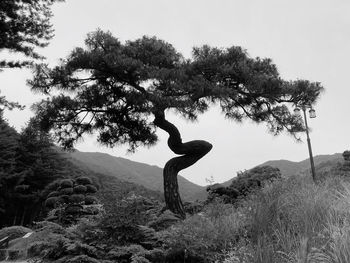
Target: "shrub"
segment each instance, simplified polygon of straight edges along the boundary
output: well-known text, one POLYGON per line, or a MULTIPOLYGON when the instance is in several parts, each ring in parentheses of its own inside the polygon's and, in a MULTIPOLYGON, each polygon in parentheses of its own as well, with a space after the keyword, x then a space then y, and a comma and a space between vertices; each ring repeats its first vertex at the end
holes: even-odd
POLYGON ((54 208, 59 199, 56 197, 52 197, 48 198, 45 202, 45 206, 48 208, 54 208))
POLYGON ((90 178, 86 177, 80 177, 76 179, 77 184, 82 185, 90 185, 92 184, 92 180, 90 178))
POLYGON ((68 188, 64 188, 59 191, 60 194, 63 195, 69 195, 73 194, 73 188, 69 187, 68 188))
POLYGON ((58 201, 57 202, 61 204, 68 204, 69 202, 69 195, 62 195, 58 197, 58 201))
POLYGON ((3 249, 0 249, 0 261, 4 261, 7 257, 7 250, 3 249))
POLYGON ((86 193, 96 193, 97 192, 97 188, 93 185, 89 184, 90 185, 86 185, 86 193))
POLYGON ((244 172, 238 173, 237 177, 233 179, 229 187, 225 187, 219 184, 216 184, 207 188, 207 190, 209 193, 209 200, 213 200, 216 196, 221 197, 222 200, 227 203, 233 203, 242 198, 262 188, 265 184, 281 178, 281 174, 279 168, 274 168, 270 166, 259 166, 244 172))
POLYGON ((84 202, 85 200, 85 196, 81 194, 74 194, 69 197, 69 201, 74 204, 78 204, 84 202))
POLYGON ((20 251, 18 250, 8 250, 8 259, 11 260, 15 260, 19 259, 20 251))
POLYGON ((96 197, 87 195, 86 197, 85 195, 85 204, 88 205, 94 204, 98 202, 98 201, 96 197))
POLYGON ((83 185, 77 185, 79 186, 75 186, 74 189, 74 193, 78 194, 82 194, 86 193, 87 189, 87 187, 83 185))
POLYGON ((60 184, 60 186, 62 189, 67 188, 72 188, 74 183, 73 182, 71 179, 64 179, 62 180, 61 180, 59 184, 60 184))
POLYGON ((60 195, 61 194, 57 191, 53 191, 49 193, 47 197, 48 198, 52 197, 56 197, 60 195))
POLYGON ((83 207, 81 205, 77 204, 72 204, 68 206, 65 209, 65 213, 68 214, 78 214, 82 212, 83 211, 83 207))
POLYGON ((151 202, 151 201, 139 196, 132 196, 125 199, 120 202, 114 202, 109 204, 105 206, 105 212, 102 216, 99 226, 104 232, 107 238, 114 240, 116 244, 123 245, 131 243, 138 243, 143 240, 143 231, 139 230, 139 225, 145 225, 151 216, 147 213, 152 205, 156 205, 151 202))
POLYGON ((194 215, 187 218, 183 221, 169 228, 162 233, 164 242, 169 249, 167 258, 176 258, 183 261, 182 257, 192 258, 193 262, 213 262, 216 256, 231 247, 231 245, 236 243, 239 239, 247 236, 246 229, 249 223, 246 214, 246 208, 243 206, 237 208, 230 204, 216 203, 208 204, 200 214, 194 215))
POLYGON ((60 225, 56 223, 47 221, 40 221, 35 224, 35 228, 36 232, 37 233, 44 230, 48 232, 48 233, 52 233, 63 234, 65 233, 65 229, 60 225))
POLYGON ((21 226, 13 226, 9 227, 6 227, 1 229, 0 232, 0 239, 5 238, 3 237, 9 236, 11 241, 12 240, 21 237, 28 233, 32 232, 32 230, 28 228, 21 226))

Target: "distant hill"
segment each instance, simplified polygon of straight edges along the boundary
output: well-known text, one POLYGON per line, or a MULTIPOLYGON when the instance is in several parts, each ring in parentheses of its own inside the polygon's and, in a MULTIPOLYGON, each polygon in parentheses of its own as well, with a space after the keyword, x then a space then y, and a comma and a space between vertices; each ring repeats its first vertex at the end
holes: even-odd
MULTIPOLYGON (((280 169, 282 176, 287 177, 292 175, 299 174, 307 172, 310 168, 310 163, 309 158, 299 162, 295 162, 287 160, 273 160, 267 161, 257 166, 266 166, 266 165, 280 169)), ((343 158, 341 153, 336 153, 331 155, 320 155, 314 156, 314 160, 316 172, 325 172, 330 170, 339 163, 343 162, 343 158)), ((232 179, 231 179, 220 184, 227 187, 231 184, 232 179)))
MULTIPOLYGON (((95 152, 86 152, 74 151, 63 154, 75 165, 85 171, 91 171, 97 181, 105 187, 109 188, 108 184, 113 181, 113 187, 117 192, 122 188, 124 183, 128 183, 128 189, 134 185, 142 186, 144 190, 148 189, 157 193, 163 192, 163 183, 162 168, 138 162, 135 162, 125 158, 117 157, 105 153, 95 152)), ((283 176, 287 177, 293 175, 307 172, 310 168, 309 158, 299 162, 295 162, 287 160, 271 160, 263 163, 257 166, 263 166, 268 165, 274 167, 279 168, 283 176)), ((205 200, 207 196, 206 187, 197 185, 178 175, 179 190, 184 201, 205 200)), ((315 166, 317 171, 323 172, 331 170, 335 165, 343 160, 342 154, 338 153, 331 155, 319 155, 314 157, 315 166)), ((232 179, 221 184, 228 187, 231 184, 232 179)))
MULTIPOLYGON (((136 162, 124 158, 112 156, 106 153, 92 152, 85 152, 75 151, 66 153, 64 154, 76 165, 89 170, 95 173, 113 177, 123 181, 134 183, 155 191, 163 192, 163 181, 162 168, 156 166, 152 166, 144 163, 136 162)), ((196 200, 197 198, 201 199, 205 199, 206 195, 196 194, 204 191, 205 187, 197 185, 180 176, 178 176, 179 187, 182 198, 186 201, 196 200)))
MULTIPOLYGON (((310 169, 310 162, 309 158, 299 162, 294 162, 286 160, 278 160, 268 161, 258 166, 270 165, 268 166, 279 168, 282 174, 283 175, 287 177, 293 175, 302 173, 310 169)), ((335 163, 344 161, 341 153, 334 153, 336 154, 328 155, 318 155, 314 157, 314 161, 316 170, 318 166, 330 166, 335 163)))

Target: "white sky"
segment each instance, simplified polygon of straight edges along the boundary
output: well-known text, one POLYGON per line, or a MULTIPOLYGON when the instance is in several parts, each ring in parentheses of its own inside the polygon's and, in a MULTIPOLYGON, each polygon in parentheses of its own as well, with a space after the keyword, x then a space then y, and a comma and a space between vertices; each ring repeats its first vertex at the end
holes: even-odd
MULTIPOLYGON (((270 57, 278 67, 282 76, 288 80, 300 78, 321 82, 326 90, 316 108, 317 118, 308 121, 312 129, 311 138, 314 154, 332 154, 349 148, 349 137, 350 133, 349 116, 350 110, 348 80, 350 73, 350 1, 344 0, 267 0, 263 1, 259 0, 147 0, 66 0, 66 3, 55 4, 53 24, 56 32, 50 46, 41 51, 52 65, 65 56, 76 46, 82 46, 87 33, 99 28, 110 31, 122 41, 139 38, 143 35, 155 36, 173 44, 178 51, 189 57, 193 46, 205 44, 221 47, 236 45, 246 48, 251 56, 270 57)), ((233 178, 238 170, 248 169, 265 161, 273 159, 286 159, 298 162, 308 157, 306 139, 301 143, 296 143, 293 138, 285 134, 275 137, 268 133, 264 124, 258 126, 248 121, 241 124, 226 120, 216 108, 200 117, 199 122, 191 123, 174 116, 168 116, 169 120, 174 122, 181 132, 184 140, 203 139, 213 143, 213 150, 195 165, 180 173, 188 179, 199 184, 206 184, 205 179, 213 176, 217 183, 233 178)), ((30 77, 30 72, 25 70, 6 70, 0 73, 1 93, 9 99, 17 101, 27 106, 27 110, 21 112, 15 111, 6 113, 9 122, 19 130, 28 120, 32 113, 28 109, 31 103, 38 100, 40 96, 33 94, 24 82, 30 77)), ((141 148, 133 155, 126 155, 126 147, 110 149, 100 146, 91 138, 86 138, 84 142, 77 145, 77 149, 84 151, 99 151, 145 163, 162 166, 174 155, 166 146, 167 134, 159 129, 160 140, 157 145, 149 149, 141 148)), ((0 56, 7 56, 4 51, 0 56)))

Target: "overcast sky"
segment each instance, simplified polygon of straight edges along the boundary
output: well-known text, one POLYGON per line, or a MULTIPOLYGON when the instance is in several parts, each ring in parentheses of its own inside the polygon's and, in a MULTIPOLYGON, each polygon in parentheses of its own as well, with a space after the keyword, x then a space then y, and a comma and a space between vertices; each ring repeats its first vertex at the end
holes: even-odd
MULTIPOLYGON (((207 44, 218 47, 243 46, 251 56, 270 57, 278 67, 282 77, 287 80, 304 79, 321 82, 326 90, 316 107, 317 118, 309 120, 312 131, 310 135, 314 154, 331 154, 349 149, 350 128, 349 121, 350 110, 348 81, 350 74, 350 1, 346 0, 288 0, 240 0, 179 0, 175 1, 161 0, 66 0, 66 3, 55 4, 53 22, 55 33, 50 45, 42 51, 51 65, 55 65, 59 58, 65 57, 75 46, 82 46, 87 33, 99 28, 110 31, 122 41, 139 38, 144 35, 155 36, 169 42, 186 57, 190 57, 192 47, 207 44)), ((169 120, 174 122, 182 133, 183 140, 203 139, 213 143, 213 150, 195 165, 180 173, 188 179, 199 184, 206 184, 205 178, 213 177, 216 182, 221 182, 234 177, 237 171, 251 168, 268 160, 277 159, 285 159, 299 161, 308 158, 306 139, 301 143, 296 143, 292 137, 285 134, 275 137, 268 133, 264 124, 257 125, 247 121, 241 124, 224 119, 219 110, 215 108, 200 117, 198 122, 192 123, 172 115, 168 116, 169 120)), ((9 99, 17 101, 27 106, 27 110, 6 112, 6 116, 12 126, 20 130, 32 114, 28 108, 33 102, 39 100, 40 96, 32 93, 25 83, 31 72, 24 70, 7 70, 0 73, 1 93, 9 99)), ((140 148, 135 154, 126 155, 126 147, 110 149, 98 145, 92 137, 86 137, 84 142, 77 145, 77 149, 84 151, 99 151, 145 163, 162 166, 174 155, 166 146, 167 134, 159 129, 160 140, 158 144, 150 149, 140 148)))

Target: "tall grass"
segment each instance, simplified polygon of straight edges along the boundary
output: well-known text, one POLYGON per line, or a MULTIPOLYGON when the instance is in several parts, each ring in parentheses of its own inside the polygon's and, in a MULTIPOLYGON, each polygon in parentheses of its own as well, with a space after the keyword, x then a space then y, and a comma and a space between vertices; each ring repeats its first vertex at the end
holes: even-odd
MULTIPOLYGON (((269 185, 250 199, 247 203, 251 209, 246 210, 249 214, 245 217, 249 219, 248 243, 252 244, 250 250, 251 258, 249 262, 260 263, 286 262, 291 263, 311 263, 315 262, 342 263, 350 263, 350 185, 347 180, 339 178, 331 178, 321 183, 315 184, 308 177, 296 176, 283 181, 279 181, 269 185)), ((227 258, 233 258, 231 253, 227 258)), ((237 262, 233 260, 226 262, 237 262)))
POLYGON ((266 186, 260 191, 241 201, 240 205, 227 205, 220 203, 214 203, 207 206, 204 213, 189 218, 167 231, 168 235, 169 246, 185 249, 193 254, 200 255, 212 262, 216 258, 216 262, 235 263, 350 263, 350 184, 348 179, 339 177, 329 178, 322 182, 315 184, 310 177, 296 176, 284 180, 276 181, 266 186))

